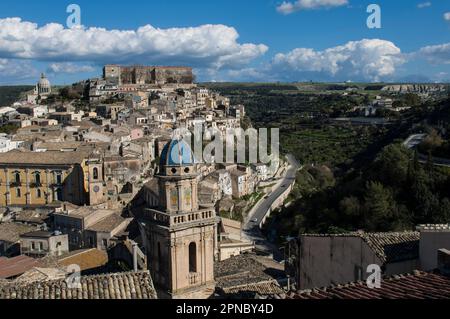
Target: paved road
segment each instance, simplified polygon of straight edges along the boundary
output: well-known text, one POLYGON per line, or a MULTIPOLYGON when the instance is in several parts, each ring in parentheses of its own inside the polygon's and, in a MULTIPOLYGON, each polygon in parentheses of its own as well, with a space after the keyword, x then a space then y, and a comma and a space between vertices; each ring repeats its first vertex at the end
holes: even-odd
POLYGON ((414 149, 416 146, 420 144, 427 135, 425 134, 415 134, 408 137, 403 144, 405 146, 410 149, 414 149))
MULTIPOLYGON (((427 135, 425 134, 416 134, 408 137, 408 139, 402 144, 405 146, 410 149, 416 149, 417 146, 425 139, 427 135)), ((437 157, 433 157, 432 159, 434 166, 450 167, 450 159, 441 158, 437 157)), ((418 155, 420 164, 421 163, 427 163, 428 161, 428 156, 420 153, 418 155)))
MULTIPOLYGON (((437 157, 432 157, 432 161, 434 166, 449 167, 450 167, 450 159, 441 158, 437 157)), ((419 162, 423 164, 429 163, 428 162, 428 156, 419 153, 418 156, 419 162)))
POLYGON ((273 204, 295 180, 297 171, 301 166, 292 154, 287 154, 287 158, 290 165, 284 176, 279 180, 277 185, 270 195, 259 202, 256 205, 249 215, 246 222, 243 227, 244 233, 248 240, 255 242, 258 250, 274 254, 274 259, 278 259, 282 258, 277 247, 267 241, 267 240, 262 234, 259 227, 267 212, 273 204))

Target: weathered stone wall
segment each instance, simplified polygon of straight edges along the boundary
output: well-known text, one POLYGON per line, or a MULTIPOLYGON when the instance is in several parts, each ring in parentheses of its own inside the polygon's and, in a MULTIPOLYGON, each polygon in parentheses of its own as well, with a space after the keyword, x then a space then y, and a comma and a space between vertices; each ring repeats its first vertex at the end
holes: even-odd
POLYGON ((165 84, 170 83, 189 84, 193 83, 194 79, 192 68, 186 67, 165 67, 143 66, 131 66, 127 67, 114 65, 107 65, 104 69, 104 78, 107 80, 118 80, 120 84, 165 84))

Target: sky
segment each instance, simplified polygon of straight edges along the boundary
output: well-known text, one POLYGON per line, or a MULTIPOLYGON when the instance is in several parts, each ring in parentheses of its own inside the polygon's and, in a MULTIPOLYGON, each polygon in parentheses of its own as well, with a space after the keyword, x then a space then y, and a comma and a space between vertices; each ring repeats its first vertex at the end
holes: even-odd
POLYGON ((274 82, 311 81, 334 82, 350 81, 357 82, 450 82, 450 0, 280 0, 140 0, 115 1, 97 0, 1 0, 0 5, 0 85, 31 84, 36 82, 41 72, 45 72, 53 84, 68 84, 88 78, 100 76, 103 64, 180 65, 193 66, 198 81, 274 82), (366 8, 371 4, 379 5, 381 28, 368 28, 367 21, 372 12, 368 13, 366 8), (67 13, 67 8, 71 3, 80 7, 80 25, 68 25, 67 20, 71 13, 67 13))

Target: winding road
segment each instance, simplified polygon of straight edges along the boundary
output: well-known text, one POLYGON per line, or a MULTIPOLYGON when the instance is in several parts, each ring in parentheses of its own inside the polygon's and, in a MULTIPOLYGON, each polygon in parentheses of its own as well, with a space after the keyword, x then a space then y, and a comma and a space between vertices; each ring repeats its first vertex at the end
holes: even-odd
POLYGON ((269 242, 261 233, 260 226, 268 211, 277 199, 285 192, 286 188, 295 182, 297 171, 302 167, 291 153, 286 156, 289 163, 289 166, 284 176, 277 181, 277 184, 272 192, 267 196, 259 201, 252 210, 251 210, 243 227, 244 234, 248 240, 255 242, 257 250, 273 254, 274 259, 278 260, 282 257, 277 247, 269 242))

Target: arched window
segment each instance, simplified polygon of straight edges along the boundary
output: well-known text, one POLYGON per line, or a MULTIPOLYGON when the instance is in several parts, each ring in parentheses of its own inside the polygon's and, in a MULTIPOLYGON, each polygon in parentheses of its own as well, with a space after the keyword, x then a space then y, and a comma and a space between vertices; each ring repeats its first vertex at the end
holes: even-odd
POLYGON ((41 176, 39 172, 36 172, 35 175, 35 183, 38 185, 42 184, 41 183, 41 176))
POLYGON ((189 272, 192 273, 196 273, 197 271, 197 251, 196 244, 197 243, 193 242, 189 245, 189 272))
POLYGON ((94 180, 98 180, 99 178, 99 173, 98 168, 94 167, 96 168, 93 168, 93 178, 94 180))
POLYGON ((19 184, 21 183, 21 179, 20 172, 15 172, 14 174, 15 178, 15 182, 19 184))

